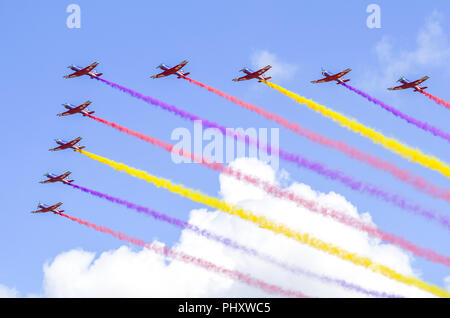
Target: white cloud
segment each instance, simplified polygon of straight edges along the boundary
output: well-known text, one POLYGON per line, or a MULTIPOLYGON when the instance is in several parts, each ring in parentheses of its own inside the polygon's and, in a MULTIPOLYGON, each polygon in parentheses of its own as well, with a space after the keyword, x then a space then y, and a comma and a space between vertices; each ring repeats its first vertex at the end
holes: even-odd
POLYGON ((266 50, 261 50, 255 52, 251 57, 251 61, 254 67, 259 69, 268 65, 271 65, 272 67, 267 74, 277 79, 278 81, 292 78, 296 71, 298 67, 296 65, 287 63, 279 60, 276 55, 266 50))
POLYGON ((408 50, 398 48, 395 40, 388 36, 384 36, 375 46, 375 50, 379 60, 379 66, 376 70, 372 69, 367 71, 365 75, 365 88, 380 89, 384 90, 388 87, 394 86, 396 80, 402 76, 410 77, 419 76, 424 76, 431 66, 431 68, 440 68, 450 71, 448 61, 450 57, 450 45, 448 39, 448 35, 444 33, 443 24, 443 16, 435 10, 426 20, 425 24, 421 27, 416 36, 416 45, 414 49, 408 50))
POLYGON ((126 246, 122 246, 116 250, 104 252, 96 259, 94 253, 81 250, 74 250, 58 255, 51 264, 44 265, 44 288, 46 296, 55 297, 196 297, 206 297, 208 293, 214 294, 216 290, 224 289, 231 283, 222 277, 206 272, 194 266, 176 262, 166 264, 165 259, 146 249, 135 251, 126 246))
POLYGON ((19 293, 16 289, 7 287, 8 286, 2 285, 0 283, 0 298, 12 298, 19 297, 19 293))
MULTIPOLYGON (((135 250, 123 246, 115 250, 105 252, 97 257, 94 253, 81 250, 72 250, 59 255, 51 262, 44 265, 44 295, 52 297, 258 297, 273 296, 197 267, 175 261, 169 262, 147 250, 135 250)), ((374 290, 414 297, 430 297, 427 293, 391 280, 368 270, 258 227, 248 222, 222 212, 199 209, 190 212, 189 221, 198 226, 271 255, 284 262, 304 268, 314 272, 345 280, 374 290)), ((312 213, 289 202, 268 196, 259 189, 224 175, 220 175, 220 193, 224 199, 286 224, 300 231, 312 233, 317 237, 386 265, 405 275, 418 275, 411 266, 411 256, 398 248, 375 240, 358 231, 312 213)), ((270 283, 317 297, 362 297, 360 294, 304 276, 295 275, 278 267, 201 237, 184 229, 175 248, 192 255, 203 258, 225 267, 242 271, 270 283)), ((320 200, 324 205, 336 207, 352 216, 371 222, 369 212, 362 213, 342 196, 333 192, 328 194, 320 193, 301 183, 293 183, 288 188, 312 200, 320 200)), ((277 182, 276 175, 271 167, 255 159, 240 158, 232 163, 233 167, 261 177, 268 181, 277 182)))

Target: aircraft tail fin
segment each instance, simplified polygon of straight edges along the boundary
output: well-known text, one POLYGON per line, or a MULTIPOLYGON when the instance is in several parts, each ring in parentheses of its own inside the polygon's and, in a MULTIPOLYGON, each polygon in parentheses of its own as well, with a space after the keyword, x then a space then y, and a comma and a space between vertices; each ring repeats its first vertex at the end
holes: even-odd
POLYGON ((263 76, 263 80, 260 79, 258 79, 258 82, 262 82, 264 80, 265 81, 266 81, 272 78, 273 77, 266 77, 264 78, 263 76))
POLYGON ((99 73, 98 72, 97 77, 101 77, 99 76, 103 75, 103 73, 99 73))
POLYGON ((183 75, 186 76, 190 74, 190 72, 188 72, 183 75))
POLYGON ((91 115, 96 112, 94 111, 86 111, 84 112, 83 110, 82 115, 83 117, 91 115))

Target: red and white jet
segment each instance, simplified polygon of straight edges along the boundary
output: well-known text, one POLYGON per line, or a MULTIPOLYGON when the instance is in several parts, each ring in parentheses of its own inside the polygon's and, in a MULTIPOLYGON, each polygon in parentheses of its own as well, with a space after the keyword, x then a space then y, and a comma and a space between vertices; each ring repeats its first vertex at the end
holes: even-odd
POLYGON ((30 213, 41 213, 52 212, 55 214, 60 214, 65 211, 63 210, 56 209, 63 204, 61 203, 63 202, 59 202, 53 205, 41 204, 39 203, 37 207, 38 207, 38 210, 33 211, 30 213))
POLYGON ((164 77, 174 74, 176 74, 178 79, 179 78, 184 77, 190 74, 189 72, 185 73, 181 72, 181 70, 188 62, 186 59, 179 64, 171 68, 164 64, 160 64, 160 65, 156 67, 159 68, 163 70, 163 72, 156 75, 151 76, 152 79, 164 77))
POLYGON ((258 79, 258 82, 265 81, 270 79, 273 77, 264 77, 261 75, 268 71, 271 67, 271 65, 267 65, 267 66, 257 71, 253 71, 246 67, 240 70, 241 71, 245 73, 247 75, 231 80, 236 82, 241 81, 253 79, 255 78, 258 79))
POLYGON ((90 111, 84 110, 92 103, 89 100, 87 101, 81 105, 77 106, 70 104, 64 103, 66 104, 62 104, 68 111, 61 113, 57 114, 57 116, 65 116, 74 114, 79 113, 83 114, 83 116, 85 116, 93 114, 96 111, 90 111))
POLYGON ((55 148, 49 149, 49 151, 57 151, 66 149, 70 148, 76 150, 80 150, 85 148, 85 146, 74 146, 83 138, 79 137, 69 142, 59 139, 57 139, 55 140, 58 145, 59 143, 59 146, 55 148))
POLYGON ((66 172, 60 175, 56 175, 52 173, 45 173, 47 174, 43 175, 49 179, 41 181, 39 182, 43 184, 47 183, 51 183, 60 182, 68 184, 72 183, 75 180, 70 180, 66 178, 72 173, 69 171, 66 172))
POLYGON ((420 91, 424 90, 429 87, 421 87, 418 85, 429 79, 429 76, 426 76, 422 78, 412 82, 408 81, 406 78, 402 77, 396 82, 400 82, 400 83, 404 84, 396 87, 388 88, 388 90, 401 90, 410 88, 414 88, 414 91, 420 91))
POLYGON ((349 68, 345 70, 336 74, 332 74, 323 69, 322 68, 322 73, 325 77, 321 79, 313 81, 310 82, 314 84, 318 83, 321 83, 333 81, 336 81, 338 85, 350 81, 350 79, 343 80, 342 77, 344 76, 352 70, 349 68))
POLYGON ((94 71, 94 68, 100 63, 96 62, 95 62, 90 65, 84 68, 75 65, 71 65, 67 67, 71 69, 76 72, 70 74, 63 77, 67 79, 70 78, 79 77, 85 75, 89 75, 91 78, 100 76, 104 73, 98 73, 94 71))

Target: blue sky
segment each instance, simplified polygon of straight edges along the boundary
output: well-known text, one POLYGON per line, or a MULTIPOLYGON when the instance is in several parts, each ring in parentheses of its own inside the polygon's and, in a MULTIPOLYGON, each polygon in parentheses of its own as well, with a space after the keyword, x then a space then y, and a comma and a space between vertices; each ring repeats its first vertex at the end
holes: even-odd
MULTIPOLYGON (((279 1, 229 1, 219 2, 143 1, 123 2, 101 1, 20 1, 0 2, 0 33, 2 40, 2 112, 0 130, 2 134, 2 207, 0 227, 0 284, 17 289, 21 295, 42 293, 42 266, 61 252, 76 248, 99 252, 115 248, 122 243, 111 237, 85 229, 53 215, 31 215, 38 201, 50 203, 64 201, 63 207, 69 214, 149 240, 158 239, 170 245, 177 241, 180 233, 177 229, 148 220, 144 223, 141 216, 59 184, 42 185, 38 183, 46 171, 60 173, 69 169, 78 184, 141 204, 176 217, 187 219, 187 212, 199 205, 99 164, 71 151, 49 153, 55 138, 71 139, 81 135, 87 150, 173 180, 216 196, 220 187, 217 174, 196 164, 174 165, 168 153, 91 120, 76 116, 60 118, 55 115, 63 110, 61 103, 80 104, 89 99, 98 116, 167 141, 175 127, 185 127, 192 130, 192 124, 88 78, 64 80, 70 64, 85 65, 99 60, 99 70, 105 78, 229 127, 259 127, 270 128, 279 126, 175 77, 152 80, 159 62, 173 65, 185 59, 190 60, 185 69, 195 79, 298 122, 305 127, 350 144, 407 169, 441 187, 448 187, 448 181, 442 175, 410 162, 339 126, 256 81, 237 83, 231 81, 244 65, 254 68, 252 57, 264 51, 274 55, 279 62, 296 69, 292 74, 273 82, 356 119, 362 123, 450 163, 448 143, 400 120, 351 92, 332 84, 312 85, 311 80, 320 78, 321 66, 335 72, 351 66, 350 83, 408 114, 448 131, 448 110, 411 91, 388 92, 383 85, 393 69, 404 69, 409 79, 429 74, 429 92, 448 100, 449 64, 415 54, 420 43, 434 45, 420 35, 432 21, 438 21, 443 33, 437 49, 448 50, 450 6, 445 0, 430 3, 405 1, 380 1, 382 26, 379 30, 366 27, 366 6, 374 1, 290 1, 281 5, 279 1), (81 7, 81 29, 68 29, 66 7, 73 2, 81 7), (395 64, 403 60, 405 65, 395 64)), ((281 161, 279 167, 289 172, 291 179, 308 184, 316 190, 324 192, 334 191, 343 195, 362 212, 370 211, 375 223, 382 228, 450 256, 448 233, 444 229, 382 202, 354 192, 340 185, 281 161)), ((330 168, 340 169, 354 176, 396 191, 444 214, 449 214, 448 203, 427 196, 385 174, 336 152, 301 138, 280 128, 280 144, 282 148, 328 164, 330 168)), ((448 268, 416 258, 412 263, 426 281, 443 286, 443 278, 450 275, 448 268)))

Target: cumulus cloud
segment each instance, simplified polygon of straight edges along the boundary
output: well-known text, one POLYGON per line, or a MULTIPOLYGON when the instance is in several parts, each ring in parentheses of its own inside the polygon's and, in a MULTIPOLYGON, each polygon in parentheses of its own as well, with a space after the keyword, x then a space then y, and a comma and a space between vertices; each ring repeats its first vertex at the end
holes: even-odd
POLYGON ((19 296, 19 292, 15 289, 14 288, 10 288, 6 286, 0 284, 0 298, 14 298, 19 296))
MULTIPOLYGON (((266 297, 271 295, 221 276, 181 262, 168 260, 149 251, 123 246, 119 248, 97 255, 91 251, 73 250, 60 254, 44 266, 44 295, 52 297, 266 297)), ((391 280, 385 277, 267 230, 262 229, 251 223, 222 212, 205 209, 190 210, 189 222, 271 255, 284 262, 304 268, 317 273, 346 280, 373 290, 414 297, 430 297, 428 293, 391 280)), ((398 248, 371 238, 363 233, 312 213, 290 202, 269 196, 261 190, 225 175, 220 175, 220 194, 224 199, 281 222, 299 231, 310 233, 321 239, 384 264, 405 275, 421 276, 411 267, 412 256, 398 248)), ((314 297, 362 297, 363 295, 307 277, 293 274, 270 264, 199 236, 184 229, 174 249, 208 260, 225 267, 242 271, 265 281, 288 289, 297 290, 314 297)), ((301 183, 294 182, 289 185, 289 189, 312 200, 320 200, 324 205, 334 207, 354 217, 372 222, 369 211, 361 212, 341 195, 334 193, 320 193, 301 183)), ((240 158, 231 163, 233 167, 275 183, 281 181, 275 171, 269 166, 254 158, 240 158)), ((284 181, 288 178, 285 172, 281 174, 284 181)))
POLYGON ((146 249, 136 251, 127 246, 122 246, 116 250, 104 252, 97 259, 95 253, 82 250, 72 250, 58 255, 51 263, 44 266, 44 288, 46 296, 55 297, 203 297, 207 297, 209 293, 214 294, 218 290, 226 289, 231 282, 220 276, 203 271, 195 266, 177 262, 171 262, 167 263, 164 257, 157 255, 146 249))
POLYGON ((365 83, 368 86, 379 88, 385 90, 387 86, 392 85, 401 76, 413 76, 408 74, 420 75, 431 67, 435 68, 439 67, 450 71, 448 63, 450 56, 450 45, 448 40, 448 36, 444 31, 443 25, 444 21, 442 13, 434 11, 426 20, 424 25, 420 28, 416 36, 416 43, 415 48, 410 50, 399 48, 395 40, 389 36, 385 36, 375 45, 375 49, 379 62, 379 69, 367 71, 365 83))
POLYGON ((279 58, 274 54, 266 50, 259 50, 252 54, 251 61, 254 67, 259 69, 268 65, 271 65, 272 67, 268 72, 269 76, 273 76, 278 80, 284 80, 292 78, 297 70, 297 65, 291 64, 279 60, 279 58))

